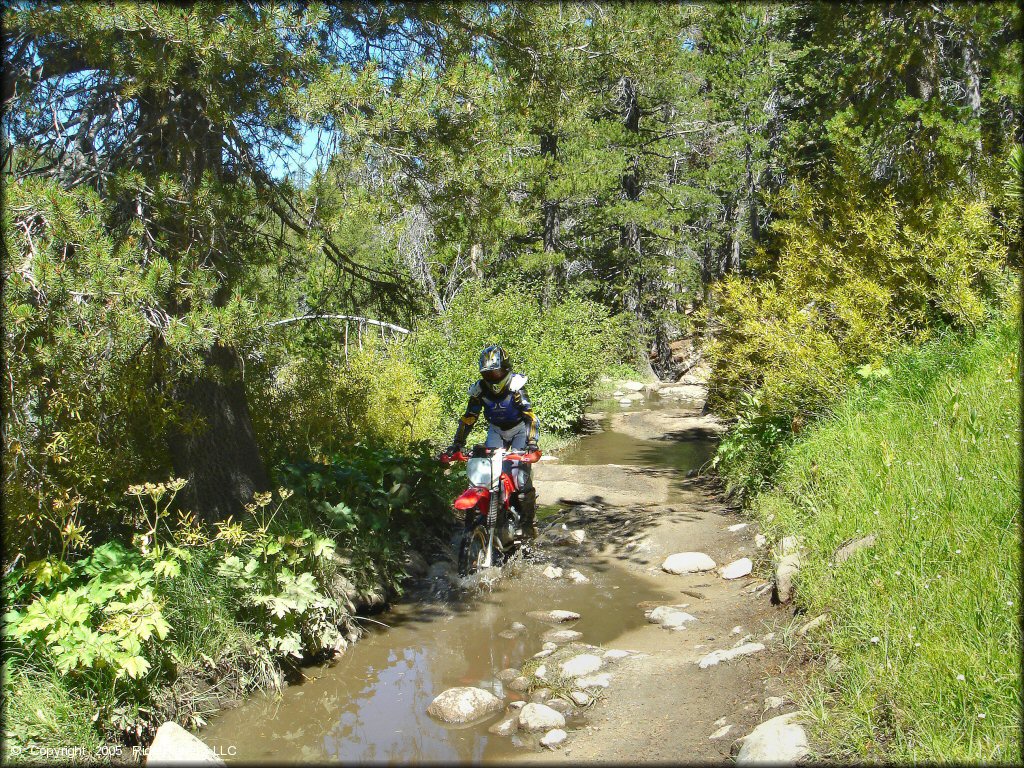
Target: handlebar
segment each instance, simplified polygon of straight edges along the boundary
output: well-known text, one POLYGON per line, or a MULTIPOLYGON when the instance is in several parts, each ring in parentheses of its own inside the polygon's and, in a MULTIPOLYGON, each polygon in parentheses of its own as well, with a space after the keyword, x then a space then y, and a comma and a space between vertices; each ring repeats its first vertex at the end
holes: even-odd
MULTIPOLYGON (((509 453, 504 456, 505 460, 519 461, 525 463, 534 463, 540 460, 542 454, 539 449, 530 453, 524 454, 509 453)), ((439 461, 446 466, 454 461, 466 461, 471 457, 467 455, 460 450, 452 454, 442 453, 439 457, 439 461)))

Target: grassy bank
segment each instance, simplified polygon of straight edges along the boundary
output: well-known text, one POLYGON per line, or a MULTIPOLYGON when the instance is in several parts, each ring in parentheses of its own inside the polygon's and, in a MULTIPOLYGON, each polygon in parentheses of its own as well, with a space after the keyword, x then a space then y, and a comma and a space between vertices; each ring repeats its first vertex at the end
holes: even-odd
POLYGON ((828 630, 812 635, 809 642, 821 661, 806 693, 806 704, 815 715, 815 738, 828 757, 925 761, 1020 761, 1020 469, 1019 362, 1019 304, 974 338, 941 338, 890 363, 888 375, 864 382, 824 421, 809 429, 786 451, 773 489, 755 497, 752 507, 773 540, 796 533, 809 549, 797 583, 797 600, 810 617, 829 613, 828 630), (848 540, 876 533, 877 543, 835 566, 832 554, 848 540))

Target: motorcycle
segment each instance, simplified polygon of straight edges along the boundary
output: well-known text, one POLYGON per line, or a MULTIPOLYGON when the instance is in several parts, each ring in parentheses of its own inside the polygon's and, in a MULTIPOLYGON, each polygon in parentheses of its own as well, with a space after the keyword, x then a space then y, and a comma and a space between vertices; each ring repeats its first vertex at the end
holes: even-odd
POLYGON ((460 544, 458 566, 460 576, 467 576, 481 569, 503 564, 511 556, 521 543, 517 532, 520 527, 520 511, 515 503, 516 485, 512 476, 504 468, 504 462, 513 461, 532 464, 540 459, 540 450, 527 454, 507 452, 502 448, 487 448, 482 445, 475 445, 470 456, 460 451, 453 454, 441 454, 440 461, 446 466, 455 461, 466 461, 466 472, 470 485, 453 503, 454 509, 465 512, 465 525, 460 544))

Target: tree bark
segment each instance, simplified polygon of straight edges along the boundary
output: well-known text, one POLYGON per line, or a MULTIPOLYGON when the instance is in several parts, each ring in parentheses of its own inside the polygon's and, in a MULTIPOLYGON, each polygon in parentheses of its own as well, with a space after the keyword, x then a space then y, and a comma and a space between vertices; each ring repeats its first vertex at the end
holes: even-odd
POLYGON ((206 522, 215 522, 240 513, 256 491, 266 491, 270 488, 265 467, 260 456, 246 398, 237 353, 219 345, 204 354, 205 367, 199 375, 178 381, 172 391, 183 410, 179 426, 172 431, 170 449, 176 475, 189 481, 178 497, 182 507, 206 522))

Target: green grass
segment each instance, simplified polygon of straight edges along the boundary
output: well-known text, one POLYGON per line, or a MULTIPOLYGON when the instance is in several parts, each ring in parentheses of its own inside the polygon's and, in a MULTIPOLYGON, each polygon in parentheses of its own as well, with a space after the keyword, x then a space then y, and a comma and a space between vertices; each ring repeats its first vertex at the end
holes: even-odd
POLYGON ((804 537, 809 552, 798 580, 798 600, 811 617, 829 611, 832 629, 812 641, 823 658, 836 653, 841 664, 816 669, 803 702, 815 714, 817 742, 827 758, 905 761, 979 761, 1020 762, 1021 667, 1019 522, 1020 518, 1019 321, 1015 313, 991 326, 975 339, 941 338, 893 363, 890 379, 863 385, 836 409, 835 416, 808 430, 788 452, 774 489, 757 497, 752 507, 774 539, 794 532, 804 537), (848 539, 876 533, 879 542, 838 566, 830 564, 834 551, 848 539))

